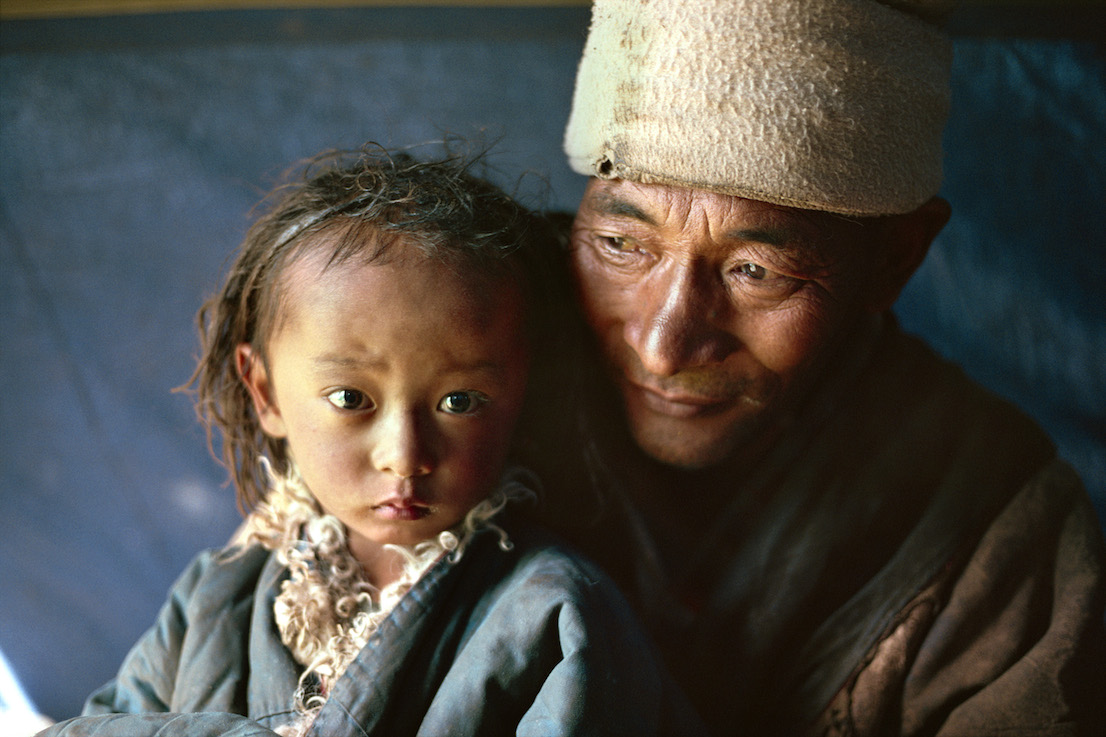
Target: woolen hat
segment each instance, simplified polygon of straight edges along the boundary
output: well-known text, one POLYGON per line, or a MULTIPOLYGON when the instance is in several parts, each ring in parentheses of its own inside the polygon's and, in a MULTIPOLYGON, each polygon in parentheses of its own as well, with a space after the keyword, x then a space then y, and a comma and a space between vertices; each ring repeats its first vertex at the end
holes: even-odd
POLYGON ((564 142, 570 166, 579 174, 712 191, 796 207, 857 215, 882 215, 912 211, 938 192, 942 176, 941 135, 948 112, 951 41, 938 25, 952 3, 947 0, 596 0, 564 142))

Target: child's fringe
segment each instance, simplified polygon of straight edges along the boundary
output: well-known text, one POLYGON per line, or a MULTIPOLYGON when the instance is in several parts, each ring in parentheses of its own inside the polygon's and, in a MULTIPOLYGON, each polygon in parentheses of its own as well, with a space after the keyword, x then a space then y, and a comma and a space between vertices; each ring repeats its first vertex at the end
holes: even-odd
POLYGON ((361 578, 360 566, 348 550, 344 525, 335 517, 323 513, 293 465, 286 476, 276 476, 268 462, 262 459, 271 486, 265 500, 249 516, 236 543, 255 542, 276 553, 278 560, 291 571, 274 603, 274 615, 283 643, 305 669, 294 697, 295 720, 274 730, 283 737, 304 737, 334 685, 400 599, 437 560, 448 553, 452 563, 460 559, 474 532, 486 528, 499 535, 499 547, 506 552, 513 547, 504 529, 490 522, 510 501, 533 496, 534 478, 522 469, 511 469, 494 493, 474 507, 454 531, 443 531, 435 538, 411 546, 387 545, 404 558, 400 579, 377 591, 361 578))

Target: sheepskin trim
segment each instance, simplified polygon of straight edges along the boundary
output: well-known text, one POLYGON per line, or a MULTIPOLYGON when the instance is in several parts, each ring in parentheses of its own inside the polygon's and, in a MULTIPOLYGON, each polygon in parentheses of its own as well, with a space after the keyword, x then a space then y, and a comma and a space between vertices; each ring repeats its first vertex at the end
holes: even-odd
POLYGON ((574 101, 563 144, 572 169, 585 175, 706 190, 796 207, 857 215, 880 215, 912 211, 938 192, 942 176, 941 134, 948 113, 951 42, 939 28, 925 20, 947 11, 948 0, 895 0, 896 8, 871 0, 596 0, 588 39, 578 71, 574 101))
POLYGON ((272 551, 290 572, 274 602, 274 618, 282 640, 296 661, 305 667, 293 698, 294 714, 291 722, 274 729, 282 737, 302 737, 307 734, 335 684, 403 596, 431 566, 448 554, 452 562, 459 560, 474 533, 485 528, 499 535, 499 547, 506 552, 513 549, 506 532, 491 521, 510 501, 531 497, 536 480, 522 469, 509 469, 495 492, 472 508, 457 528, 439 533, 436 538, 411 546, 387 545, 404 558, 400 579, 378 590, 362 579, 360 566, 348 549, 345 527, 335 516, 324 514, 292 462, 286 476, 276 476, 267 460, 263 463, 271 485, 265 499, 249 516, 235 544, 258 543, 272 551))

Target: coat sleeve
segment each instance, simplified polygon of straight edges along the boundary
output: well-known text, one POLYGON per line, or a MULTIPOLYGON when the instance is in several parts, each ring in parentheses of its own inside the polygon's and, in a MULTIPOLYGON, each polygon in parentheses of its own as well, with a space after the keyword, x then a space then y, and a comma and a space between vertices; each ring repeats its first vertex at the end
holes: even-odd
POLYGON ((116 677, 92 694, 86 702, 82 716, 57 723, 40 733, 40 737, 108 737, 203 737, 221 735, 237 737, 273 737, 276 733, 243 716, 222 712, 172 713, 184 641, 189 629, 192 606, 219 554, 211 551, 199 555, 176 581, 153 626, 144 633, 125 658, 116 677))
POLYGON ((418 735, 438 735, 448 726, 455 735, 513 735, 517 737, 656 736, 703 735, 702 724, 674 684, 629 607, 609 579, 581 561, 554 553, 522 565, 512 580, 493 594, 494 603, 480 614, 480 619, 454 660, 419 728, 418 735))
POLYGON ((539 691, 520 721, 515 734, 519 737, 543 737, 549 735, 623 735, 669 737, 705 734, 705 729, 663 667, 660 658, 634 622, 620 612, 611 612, 617 616, 594 618, 575 606, 563 606, 557 609, 553 630, 560 656, 541 684, 539 691))
POLYGON ((174 585, 153 626, 144 633, 125 658, 117 676, 91 695, 86 702, 83 712, 84 716, 123 713, 137 714, 169 711, 172 700, 183 640, 187 629, 187 607, 209 561, 209 554, 202 554, 183 572, 174 585))
POLYGON ((105 714, 94 716, 84 716, 58 723, 39 733, 38 737, 277 737, 276 733, 243 716, 225 713, 207 712, 187 714, 162 713, 156 714, 105 714))
POLYGON ((842 733, 861 735, 1070 735, 1095 734, 1104 722, 1102 693, 1106 693, 1106 634, 1103 627, 1104 589, 1104 545, 1097 518, 1075 473, 1058 461, 1037 475, 1008 505, 986 531, 963 568, 946 582, 938 581, 907 606, 827 712, 842 733))

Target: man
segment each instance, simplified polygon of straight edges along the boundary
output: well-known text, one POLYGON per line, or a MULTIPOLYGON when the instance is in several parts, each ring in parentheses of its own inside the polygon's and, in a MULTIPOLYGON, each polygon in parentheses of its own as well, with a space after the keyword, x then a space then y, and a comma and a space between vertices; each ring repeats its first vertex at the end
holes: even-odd
POLYGON ((1103 728, 1103 538, 1081 483, 1035 424, 898 330, 888 310, 950 215, 939 197, 941 132, 947 112, 950 43, 937 25, 949 3, 921 0, 597 1, 564 145, 574 169, 591 177, 572 230, 571 257, 583 308, 612 385, 596 388, 585 438, 603 505, 572 534, 611 570, 641 606, 675 673, 716 734, 1079 734, 1103 728))

